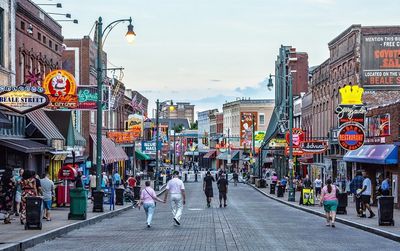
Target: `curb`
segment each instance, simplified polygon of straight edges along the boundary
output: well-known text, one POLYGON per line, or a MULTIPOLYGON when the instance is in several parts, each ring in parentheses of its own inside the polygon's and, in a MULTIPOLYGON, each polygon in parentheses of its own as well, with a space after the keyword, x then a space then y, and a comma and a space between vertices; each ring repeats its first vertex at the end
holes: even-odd
MULTIPOLYGON (((339 217, 336 217, 336 221, 349 226, 380 236, 397 242, 400 242, 400 235, 398 235, 379 229, 358 223, 353 222, 339 217)), ((258 188, 254 186, 249 184, 249 186, 250 186, 265 196, 276 201, 286 205, 303 211, 309 213, 325 218, 326 217, 324 213, 318 212, 308 208, 305 208, 301 206, 293 204, 277 198, 266 193, 258 188)))
MULTIPOLYGON (((95 224, 105 219, 111 218, 117 216, 126 211, 132 209, 131 205, 122 208, 99 215, 89 219, 73 223, 66 226, 60 227, 38 235, 34 236, 6 246, 7 247, 0 248, 0 250, 7 251, 17 251, 24 250, 28 248, 32 247, 40 243, 51 240, 66 234, 72 231, 86 226, 95 224)), ((157 196, 165 192, 165 185, 161 187, 161 191, 157 193, 157 196)))

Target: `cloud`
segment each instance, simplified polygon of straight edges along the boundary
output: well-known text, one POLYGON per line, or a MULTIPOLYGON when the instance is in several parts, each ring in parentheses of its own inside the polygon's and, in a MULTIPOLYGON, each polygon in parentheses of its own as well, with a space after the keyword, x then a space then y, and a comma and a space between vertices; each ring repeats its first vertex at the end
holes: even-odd
POLYGON ((331 5, 335 4, 337 0, 305 0, 305 2, 312 4, 330 5, 331 5))

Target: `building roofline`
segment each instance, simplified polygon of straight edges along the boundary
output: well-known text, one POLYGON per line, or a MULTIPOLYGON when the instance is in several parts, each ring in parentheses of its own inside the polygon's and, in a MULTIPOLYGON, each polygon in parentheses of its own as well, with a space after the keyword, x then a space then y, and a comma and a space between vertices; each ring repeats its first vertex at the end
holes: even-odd
POLYGON ((328 46, 330 46, 337 42, 338 41, 343 37, 348 34, 354 29, 356 28, 360 28, 362 27, 361 24, 354 24, 352 25, 342 32, 329 42, 328 41, 328 46))

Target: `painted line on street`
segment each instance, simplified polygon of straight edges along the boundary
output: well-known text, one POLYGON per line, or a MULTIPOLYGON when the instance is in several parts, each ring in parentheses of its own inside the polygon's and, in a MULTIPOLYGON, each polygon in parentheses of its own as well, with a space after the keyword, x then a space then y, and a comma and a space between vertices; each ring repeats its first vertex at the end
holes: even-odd
MULTIPOLYGON (((371 233, 378 235, 385 238, 390 239, 397 242, 400 242, 400 235, 398 235, 379 229, 362 224, 351 221, 344 219, 341 218, 337 216, 336 218, 336 222, 339 222, 346 225, 371 233)), ((326 217, 324 213, 315 211, 315 210, 307 208, 282 200, 270 195, 251 184, 248 185, 258 191, 262 194, 269 198, 281 203, 300 210, 319 216, 324 218, 326 217)))

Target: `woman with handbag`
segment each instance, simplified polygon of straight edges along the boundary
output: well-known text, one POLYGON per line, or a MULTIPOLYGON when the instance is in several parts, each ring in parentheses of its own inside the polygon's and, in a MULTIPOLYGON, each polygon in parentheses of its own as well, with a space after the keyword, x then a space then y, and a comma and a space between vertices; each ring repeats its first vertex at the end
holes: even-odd
POLYGON ((163 199, 158 198, 155 192, 150 186, 150 181, 146 181, 145 184, 146 187, 141 191, 140 204, 144 206, 143 207, 145 211, 147 220, 146 219, 147 227, 150 228, 156 205, 155 201, 157 201, 165 203, 163 199))
POLYGON ((338 203, 338 198, 337 200, 339 190, 337 186, 336 185, 332 185, 332 179, 327 179, 326 184, 322 189, 320 201, 320 206, 324 205, 324 209, 326 213, 326 219, 327 221, 326 226, 336 227, 335 226, 335 220, 338 203))

